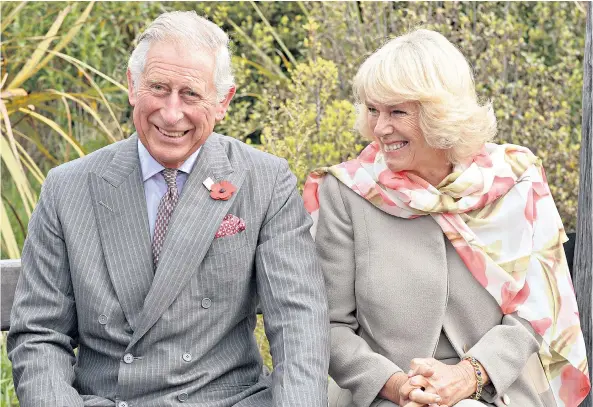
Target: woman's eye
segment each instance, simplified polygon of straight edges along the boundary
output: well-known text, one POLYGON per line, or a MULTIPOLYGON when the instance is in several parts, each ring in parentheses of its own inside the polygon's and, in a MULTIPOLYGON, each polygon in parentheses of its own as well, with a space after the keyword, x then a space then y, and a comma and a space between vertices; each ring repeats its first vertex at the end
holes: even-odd
POLYGON ((377 108, 376 110, 374 107, 367 107, 367 109, 370 115, 375 116, 378 114, 377 108))
POLYGON ((399 110, 394 110, 390 113, 394 116, 406 115, 407 113, 405 111, 399 110))

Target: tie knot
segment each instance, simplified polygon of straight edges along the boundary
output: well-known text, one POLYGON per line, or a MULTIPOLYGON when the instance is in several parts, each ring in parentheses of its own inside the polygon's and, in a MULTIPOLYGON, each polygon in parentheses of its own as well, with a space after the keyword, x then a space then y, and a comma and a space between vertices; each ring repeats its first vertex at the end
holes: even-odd
POLYGON ((177 189, 176 178, 178 171, 178 169, 165 168, 162 172, 164 178, 166 183, 169 190, 175 190, 177 189))

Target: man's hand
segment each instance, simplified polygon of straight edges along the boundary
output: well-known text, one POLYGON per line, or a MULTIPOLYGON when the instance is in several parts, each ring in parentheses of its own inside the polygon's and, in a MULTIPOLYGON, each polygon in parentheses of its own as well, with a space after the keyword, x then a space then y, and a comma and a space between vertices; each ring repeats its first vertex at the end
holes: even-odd
MULTIPOLYGON (((441 397, 434 392, 427 392, 420 388, 420 385, 413 385, 410 378, 405 374, 400 372, 391 376, 380 391, 379 395, 383 398, 391 401, 403 407, 413 407, 436 406, 441 401, 441 397)), ((444 405, 440 405, 440 407, 448 407, 444 405)))
MULTIPOLYGON (((441 397, 441 405, 453 406, 460 401, 469 397, 475 392, 477 384, 473 368, 469 362, 464 360, 455 365, 447 365, 433 358, 416 358, 411 361, 411 369, 408 375, 410 384, 416 388, 424 388, 426 392, 437 394, 441 397)), ((486 383, 487 377, 483 368, 482 372, 484 379, 484 383, 486 383)))

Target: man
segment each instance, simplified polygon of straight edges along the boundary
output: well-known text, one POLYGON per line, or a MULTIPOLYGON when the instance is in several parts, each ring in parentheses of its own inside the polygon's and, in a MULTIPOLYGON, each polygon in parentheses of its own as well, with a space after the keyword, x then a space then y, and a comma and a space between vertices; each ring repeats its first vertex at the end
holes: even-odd
POLYGON ((222 120, 235 92, 227 37, 219 27, 191 12, 170 12, 158 17, 140 38, 129 62, 128 83, 136 135, 50 171, 31 222, 22 257, 23 267, 12 312, 9 348, 20 407, 47 406, 101 406, 134 407, 186 405, 195 406, 325 406, 328 362, 328 320, 323 279, 315 257, 315 249, 309 230, 311 223, 285 161, 249 147, 236 140, 212 132, 216 123, 222 120), (272 375, 262 374, 262 362, 253 334, 257 301, 261 304, 274 363, 272 375))

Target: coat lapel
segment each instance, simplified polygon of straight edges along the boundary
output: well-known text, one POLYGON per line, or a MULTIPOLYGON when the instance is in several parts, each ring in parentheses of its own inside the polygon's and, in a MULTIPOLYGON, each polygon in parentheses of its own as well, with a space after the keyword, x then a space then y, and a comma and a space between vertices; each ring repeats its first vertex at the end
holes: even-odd
POLYGON ((202 147, 191 173, 182 191, 179 201, 170 221, 153 283, 144 303, 144 307, 128 349, 132 347, 154 324, 187 285, 188 281, 197 270, 211 244, 217 230, 239 192, 240 187, 245 177, 245 173, 241 171, 234 171, 217 134, 213 133, 202 147), (230 181, 238 189, 228 201, 211 199, 209 190, 202 183, 209 177, 216 182, 224 180, 230 181))
POLYGON ((107 169, 101 174, 90 173, 89 181, 93 204, 105 260, 110 277, 117 296, 130 327, 135 331, 137 321, 153 279, 153 265, 145 196, 137 148, 137 135, 122 141, 107 169))

